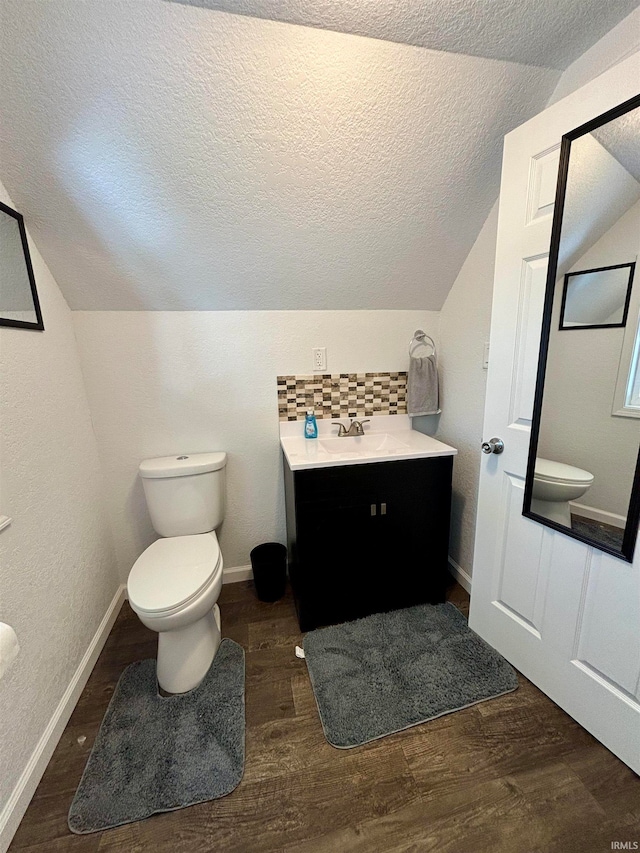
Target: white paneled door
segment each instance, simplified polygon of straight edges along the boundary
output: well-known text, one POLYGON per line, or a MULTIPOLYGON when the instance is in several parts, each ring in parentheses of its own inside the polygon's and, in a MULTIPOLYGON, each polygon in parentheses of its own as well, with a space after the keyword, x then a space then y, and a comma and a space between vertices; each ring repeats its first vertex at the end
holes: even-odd
POLYGON ((632 565, 523 517, 522 510, 547 265, 561 136, 637 94, 640 77, 640 56, 624 61, 505 137, 492 317, 489 372, 484 424, 484 441, 496 437, 504 440, 504 453, 483 455, 469 625, 543 691, 632 768, 640 774, 640 542, 632 565))

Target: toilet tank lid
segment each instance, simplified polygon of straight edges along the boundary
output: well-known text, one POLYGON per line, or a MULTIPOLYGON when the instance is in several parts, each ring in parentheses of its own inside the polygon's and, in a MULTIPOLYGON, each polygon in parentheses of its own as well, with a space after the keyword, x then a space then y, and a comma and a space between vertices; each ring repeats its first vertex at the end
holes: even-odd
POLYGON ((589 484, 593 482, 594 477, 592 473, 582 469, 563 463, 538 457, 535 464, 535 477, 543 481, 552 481, 579 484, 589 484))
POLYGON ((221 469, 226 465, 227 457, 226 452, 215 452, 192 454, 181 454, 174 456, 155 458, 143 460, 139 467, 140 477, 151 479, 177 477, 210 472, 221 469))

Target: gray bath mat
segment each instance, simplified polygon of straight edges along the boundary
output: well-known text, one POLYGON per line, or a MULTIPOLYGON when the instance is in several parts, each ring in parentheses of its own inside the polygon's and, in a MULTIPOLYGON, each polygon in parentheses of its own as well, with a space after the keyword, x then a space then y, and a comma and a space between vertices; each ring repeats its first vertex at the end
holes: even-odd
POLYGON ((170 811, 223 796, 234 790, 241 781, 244 769, 245 710, 244 705, 244 649, 231 640, 223 639, 209 671, 200 685, 189 693, 163 697, 158 694, 155 660, 144 660, 128 666, 119 680, 98 734, 70 809, 68 823, 72 832, 79 834, 91 833, 146 818, 155 813, 170 811))
POLYGON ((303 643, 307 665, 326 739, 332 745, 339 748, 354 747, 514 690, 517 686, 517 674, 504 658, 469 628, 463 614, 451 603, 434 605, 427 604, 370 616, 351 622, 315 630, 306 634, 303 643))

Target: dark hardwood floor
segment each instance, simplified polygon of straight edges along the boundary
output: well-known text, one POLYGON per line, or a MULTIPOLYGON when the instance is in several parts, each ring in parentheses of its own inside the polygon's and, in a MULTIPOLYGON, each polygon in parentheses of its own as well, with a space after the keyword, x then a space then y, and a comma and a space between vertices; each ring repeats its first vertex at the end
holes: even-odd
MULTIPOLYGON (((156 640, 125 604, 10 848, 10 853, 146 853, 227 852, 267 853, 428 853, 597 853, 612 850, 612 842, 640 842, 640 779, 522 676, 515 692, 351 750, 335 750, 324 739, 304 661, 295 658, 294 647, 301 639, 290 594, 276 604, 259 603, 250 583, 224 586, 220 600, 224 635, 242 644, 246 651, 246 768, 242 784, 227 797, 93 835, 73 836, 67 828, 66 815, 103 715, 120 674, 129 663, 155 655, 156 640)), ((455 584, 448 597, 466 613, 469 596, 455 584)))

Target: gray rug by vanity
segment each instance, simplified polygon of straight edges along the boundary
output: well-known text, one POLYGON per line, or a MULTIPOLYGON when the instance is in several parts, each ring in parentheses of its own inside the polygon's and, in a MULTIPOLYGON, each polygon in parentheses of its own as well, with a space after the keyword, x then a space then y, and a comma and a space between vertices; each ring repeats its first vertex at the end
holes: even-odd
POLYGON ((307 665, 326 739, 332 745, 339 748, 354 747, 514 690, 517 686, 516 672, 501 655, 468 628, 466 619, 454 605, 446 603, 435 605, 427 604, 375 615, 340 625, 317 629, 306 634, 303 643, 307 665))
POLYGON ((238 787, 244 772, 245 730, 244 686, 245 679, 244 649, 231 640, 223 639, 209 671, 200 686, 185 694, 163 697, 158 694, 155 660, 144 660, 128 666, 119 680, 98 734, 70 809, 68 820, 70 831, 79 834, 95 832, 145 818, 155 813, 170 811, 224 796, 238 787))

